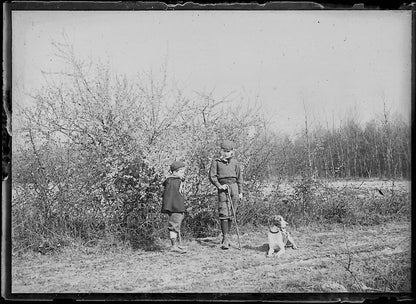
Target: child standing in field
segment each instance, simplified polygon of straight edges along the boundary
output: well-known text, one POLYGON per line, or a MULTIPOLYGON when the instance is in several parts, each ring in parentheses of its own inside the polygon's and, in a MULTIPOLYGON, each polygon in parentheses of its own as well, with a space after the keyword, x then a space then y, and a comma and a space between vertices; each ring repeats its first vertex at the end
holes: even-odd
POLYGON ((230 203, 227 198, 227 188, 230 192, 231 199, 236 210, 238 200, 243 198, 242 190, 243 178, 239 162, 234 157, 234 143, 228 140, 224 140, 220 146, 221 150, 221 154, 219 158, 213 160, 210 169, 209 176, 210 182, 218 188, 218 207, 220 223, 223 236, 221 247, 223 249, 228 249, 230 245, 228 234, 231 229, 232 222, 234 215, 230 203))
POLYGON ((171 243, 171 250, 175 252, 182 253, 186 252, 184 248, 178 241, 178 237, 180 234, 180 229, 184 216, 185 209, 184 204, 185 199, 183 195, 183 183, 185 175, 185 163, 176 161, 171 164, 170 169, 172 175, 168 177, 163 183, 164 189, 162 203, 162 208, 161 212, 168 214, 168 227, 171 243))

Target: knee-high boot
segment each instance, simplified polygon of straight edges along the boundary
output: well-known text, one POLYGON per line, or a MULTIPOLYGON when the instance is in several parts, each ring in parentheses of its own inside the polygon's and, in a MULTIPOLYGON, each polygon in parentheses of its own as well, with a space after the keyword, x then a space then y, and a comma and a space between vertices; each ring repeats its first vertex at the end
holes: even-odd
POLYGON ((221 228, 223 236, 222 243, 222 244, 221 248, 226 249, 228 249, 229 245, 228 237, 228 233, 229 229, 228 230, 229 225, 228 220, 221 220, 221 228))

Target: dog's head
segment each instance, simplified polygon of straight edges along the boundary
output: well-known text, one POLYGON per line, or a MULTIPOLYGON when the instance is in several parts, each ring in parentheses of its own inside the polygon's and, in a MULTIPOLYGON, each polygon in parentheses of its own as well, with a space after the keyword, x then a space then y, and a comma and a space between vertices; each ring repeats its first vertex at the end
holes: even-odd
POLYGON ((287 223, 283 218, 281 215, 275 215, 272 220, 272 226, 275 226, 279 228, 285 228, 287 224, 287 223))

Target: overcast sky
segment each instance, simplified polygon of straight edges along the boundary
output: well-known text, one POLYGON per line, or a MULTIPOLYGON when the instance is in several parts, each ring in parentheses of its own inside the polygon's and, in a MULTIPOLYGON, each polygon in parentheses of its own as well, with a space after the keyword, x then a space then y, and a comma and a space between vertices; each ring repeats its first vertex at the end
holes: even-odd
POLYGON ((24 92, 32 92, 44 85, 41 71, 58 71, 62 66, 55 56, 50 41, 62 39, 62 30, 73 40, 75 52, 82 58, 109 60, 115 72, 131 75, 150 68, 158 71, 167 57, 169 77, 181 86, 191 91, 210 91, 215 88, 214 95, 221 97, 233 92, 233 96, 246 96, 251 98, 258 95, 258 100, 267 115, 273 117, 273 124, 278 130, 291 132, 302 127, 304 123, 304 104, 311 121, 332 121, 333 115, 337 120, 354 108, 356 116, 362 123, 382 113, 384 101, 389 110, 404 115, 405 120, 410 121, 411 64, 411 11, 115 11, 111 12, 97 11, 12 11, 12 51, 13 95, 16 103, 25 99, 24 92))

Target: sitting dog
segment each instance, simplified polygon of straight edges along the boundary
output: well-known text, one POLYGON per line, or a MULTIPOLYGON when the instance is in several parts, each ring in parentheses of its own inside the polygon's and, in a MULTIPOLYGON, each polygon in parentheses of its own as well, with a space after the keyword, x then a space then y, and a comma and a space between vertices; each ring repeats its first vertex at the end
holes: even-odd
POLYGON ((294 249, 298 248, 290 234, 286 231, 287 223, 282 216, 278 215, 273 218, 271 226, 269 227, 268 238, 269 249, 268 252, 267 257, 271 257, 275 251, 277 251, 276 256, 279 257, 285 253, 285 247, 291 247, 294 249))

